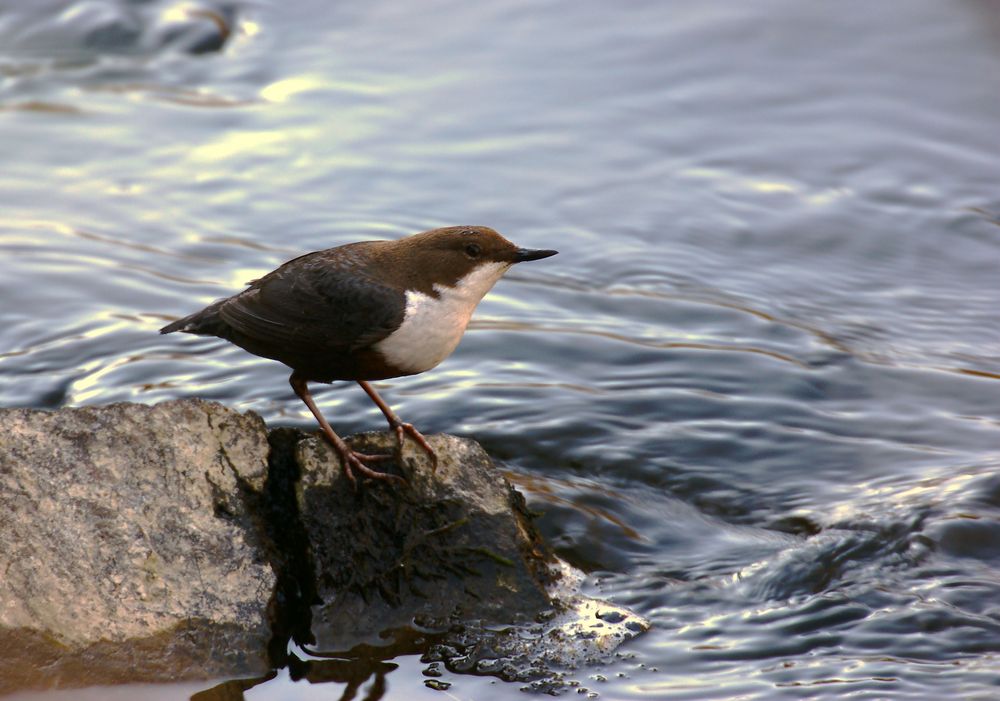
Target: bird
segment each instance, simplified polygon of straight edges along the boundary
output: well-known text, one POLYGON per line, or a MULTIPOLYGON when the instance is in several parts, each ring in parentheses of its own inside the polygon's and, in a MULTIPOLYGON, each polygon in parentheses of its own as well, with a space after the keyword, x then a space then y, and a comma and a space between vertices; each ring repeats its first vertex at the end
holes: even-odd
POLYGON ((356 381, 386 418, 401 453, 407 435, 429 455, 434 470, 438 457, 424 436, 410 423, 403 422, 372 386, 373 381, 418 374, 434 368, 455 350, 478 303, 514 264, 554 256, 557 250, 521 248, 486 226, 451 226, 422 232, 396 240, 361 241, 312 252, 290 260, 264 276, 249 282, 244 290, 164 326, 159 333, 181 332, 222 338, 255 355, 279 361, 291 369, 290 386, 316 419, 324 436, 340 456, 343 472, 357 489, 356 473, 371 480, 402 483, 406 480, 368 466, 393 457, 354 451, 332 428, 313 400, 308 382, 356 381))

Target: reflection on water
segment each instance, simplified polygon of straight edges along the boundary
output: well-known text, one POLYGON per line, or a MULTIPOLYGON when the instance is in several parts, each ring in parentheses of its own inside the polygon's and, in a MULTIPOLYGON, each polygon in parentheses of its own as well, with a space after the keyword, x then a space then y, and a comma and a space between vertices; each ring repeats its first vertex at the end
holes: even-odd
MULTIPOLYGON (((0 405, 41 407, 200 396, 261 413, 273 424, 313 428, 279 366, 212 339, 158 337, 164 321, 195 310, 303 251, 460 223, 489 224, 526 246, 561 250, 554 264, 513 273, 486 299, 456 355, 432 373, 378 384, 388 402, 425 432, 446 431, 478 438, 526 494, 554 548, 589 573, 588 589, 649 617, 654 629, 628 646, 630 659, 572 673, 582 686, 607 698, 991 697, 1000 681, 1000 413, 1000 288, 996 137, 1000 106, 990 82, 1000 63, 1000 26, 986 3, 806 4, 775 0, 755 4, 518 2, 333 5, 306 0, 293 7, 230 3, 225 43, 204 54, 152 44, 168 3, 128 3, 137 50, 110 52, 82 41, 73 57, 23 42, 28 26, 71 33, 83 25, 49 20, 52 4, 1 4, 0 47, 0 201, 0 405)), ((165 699, 218 688, 225 698, 441 697, 429 679, 460 699, 517 695, 517 685, 445 671, 434 677, 410 650, 378 660, 380 672, 352 682, 338 672, 299 675, 288 668, 253 688, 234 680, 159 688, 165 699)), ((361 393, 336 387, 318 392, 326 414, 344 432, 382 427, 382 419, 361 393)), ((217 23, 188 15, 191 38, 217 23)))

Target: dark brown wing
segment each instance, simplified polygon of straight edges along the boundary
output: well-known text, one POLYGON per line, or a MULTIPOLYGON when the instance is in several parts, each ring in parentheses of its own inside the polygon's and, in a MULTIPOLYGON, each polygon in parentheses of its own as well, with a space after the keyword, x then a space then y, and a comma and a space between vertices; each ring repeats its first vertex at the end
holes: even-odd
POLYGON ((296 359, 330 357, 364 349, 389 335, 402 322, 406 298, 402 291, 388 286, 371 276, 366 267, 367 258, 358 244, 339 247, 335 256, 330 254, 333 249, 305 255, 289 262, 251 284, 247 290, 230 298, 220 305, 217 313, 229 332, 228 339, 257 354, 277 359, 297 368, 296 359))

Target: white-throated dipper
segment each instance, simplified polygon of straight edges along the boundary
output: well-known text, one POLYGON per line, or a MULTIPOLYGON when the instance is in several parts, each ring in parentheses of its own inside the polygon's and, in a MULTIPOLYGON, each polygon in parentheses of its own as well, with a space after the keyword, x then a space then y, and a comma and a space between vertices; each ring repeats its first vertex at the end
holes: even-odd
POLYGON ((451 354, 459 342, 477 304, 513 264, 553 256, 557 251, 521 249, 490 228, 477 226, 458 226, 431 230, 395 241, 370 241, 348 244, 299 256, 249 284, 247 289, 161 328, 161 334, 177 331, 223 338, 256 355, 280 361, 291 368, 290 385, 316 418, 323 432, 340 455, 345 474, 355 483, 354 470, 373 479, 397 481, 398 477, 371 469, 365 463, 383 460, 390 456, 362 454, 351 449, 334 431, 318 409, 308 389, 307 382, 357 381, 386 417, 401 449, 407 433, 429 454, 436 467, 436 454, 420 432, 400 419, 368 382, 421 373, 433 368, 451 354))

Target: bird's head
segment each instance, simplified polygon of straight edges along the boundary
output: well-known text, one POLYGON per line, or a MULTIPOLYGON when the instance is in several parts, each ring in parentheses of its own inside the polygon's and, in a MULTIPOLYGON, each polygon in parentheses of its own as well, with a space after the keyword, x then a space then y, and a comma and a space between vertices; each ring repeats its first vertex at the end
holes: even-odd
POLYGON ((405 261, 412 287, 436 296, 441 288, 452 288, 480 300, 514 263, 543 259, 556 254, 555 250, 536 250, 520 248, 491 228, 479 226, 454 226, 431 230, 402 239, 391 244, 401 261, 405 261))

